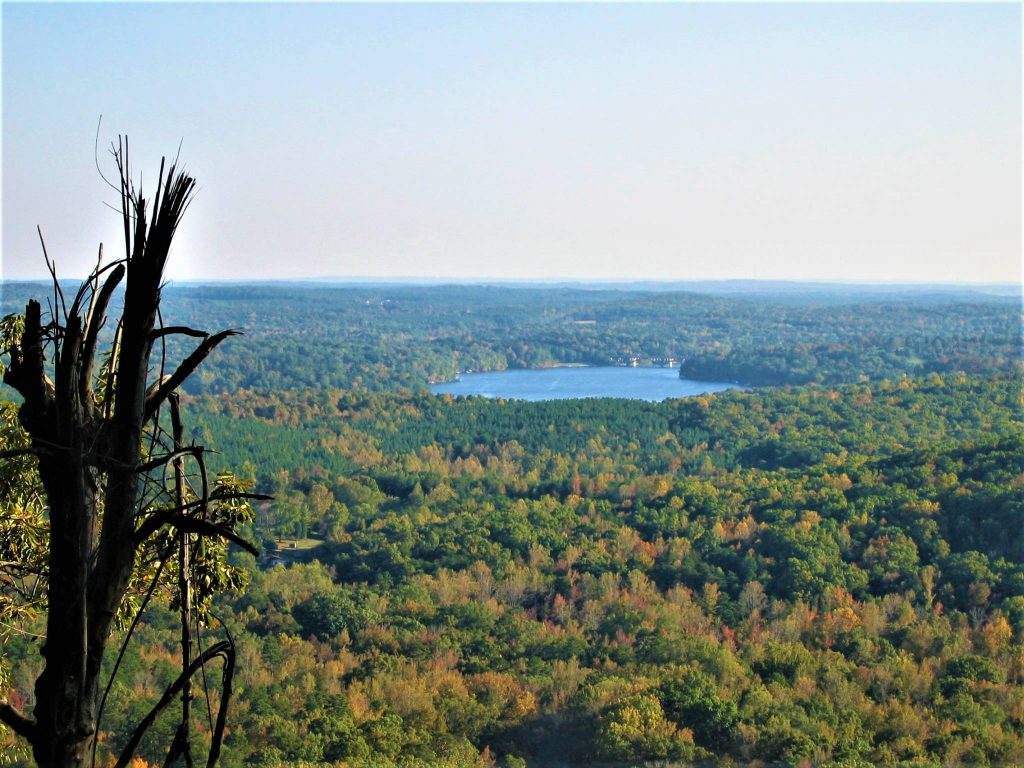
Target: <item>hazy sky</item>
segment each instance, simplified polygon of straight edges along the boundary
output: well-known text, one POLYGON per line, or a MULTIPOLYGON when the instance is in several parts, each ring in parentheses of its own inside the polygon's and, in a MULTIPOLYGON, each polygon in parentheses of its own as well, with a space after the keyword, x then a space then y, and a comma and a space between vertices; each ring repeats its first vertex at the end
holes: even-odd
POLYGON ((263 278, 313 276, 428 276, 607 279, 764 278, 917 281, 1018 281, 1021 267, 1021 7, 1009 4, 683 4, 679 5, 3 4, 3 277, 22 278, 44 275, 34 226, 41 224, 62 275, 81 276, 92 263, 99 240, 121 253, 117 214, 102 205, 115 201, 93 166, 96 119, 103 114, 100 161, 110 171, 106 146, 120 132, 131 136, 136 164, 152 182, 161 156, 178 147, 202 189, 180 232, 170 271, 173 278, 263 278))

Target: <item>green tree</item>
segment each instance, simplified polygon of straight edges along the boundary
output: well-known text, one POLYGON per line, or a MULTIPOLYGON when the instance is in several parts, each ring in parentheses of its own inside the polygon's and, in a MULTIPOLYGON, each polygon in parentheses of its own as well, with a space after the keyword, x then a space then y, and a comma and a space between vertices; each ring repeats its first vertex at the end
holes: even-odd
POLYGON ((681 727, 690 728, 697 744, 720 752, 728 749, 739 722, 739 714, 735 702, 721 698, 711 678, 698 669, 687 669, 663 682, 659 689, 659 696, 667 717, 681 727))

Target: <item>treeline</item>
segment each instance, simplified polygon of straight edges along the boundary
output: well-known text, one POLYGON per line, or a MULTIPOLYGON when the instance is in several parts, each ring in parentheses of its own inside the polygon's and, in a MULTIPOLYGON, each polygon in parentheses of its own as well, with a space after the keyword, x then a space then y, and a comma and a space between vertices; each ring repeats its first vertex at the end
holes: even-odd
MULTIPOLYGON (((330 387, 373 391, 424 388, 429 381, 449 380, 461 371, 543 367, 559 363, 614 365, 635 358, 645 361, 676 359, 686 377, 758 385, 849 382, 962 371, 979 374, 1020 369, 1021 323, 1019 298, 975 294, 903 295, 830 292, 741 298, 682 292, 457 286, 170 286, 164 290, 164 321, 206 328, 240 328, 246 335, 223 347, 185 388, 194 393, 227 393, 242 389, 272 391, 330 387)), ((21 293, 31 293, 29 284, 5 284, 3 306, 18 312, 21 293)), ((171 362, 186 352, 172 338, 166 352, 171 362)))
POLYGON ((776 303, 684 293, 654 294, 556 289, 440 288, 395 288, 384 291, 364 289, 303 289, 282 297, 277 290, 267 290, 266 305, 246 306, 261 323, 238 317, 236 303, 209 288, 179 308, 189 318, 225 312, 217 324, 245 326, 249 337, 226 350, 193 391, 275 390, 330 386, 367 390, 421 389, 427 381, 448 380, 461 371, 541 367, 563 362, 613 366, 635 357, 644 360, 681 359, 683 375, 694 379, 738 381, 750 385, 833 383, 958 371, 977 373, 1014 370, 1021 353, 1019 301, 980 296, 976 301, 877 301, 843 305, 776 303))
MULTIPOLYGON (((329 391, 200 398, 187 411, 236 467, 244 465, 278 500, 260 509, 256 535, 292 563, 252 571, 249 589, 216 609, 241 649, 235 704, 225 750, 226 765, 474 766, 637 765, 649 761, 768 765, 1010 765, 1024 763, 1024 442, 1018 377, 935 376, 882 383, 724 394, 656 404, 598 400, 528 403, 329 391), (256 445, 298 435, 273 462, 256 445)), ((175 675, 175 618, 159 611, 150 615, 111 695, 102 744, 116 745, 156 689, 175 675)), ((161 762, 174 725, 168 722, 147 741, 144 755, 161 762)), ((8 651, 31 658, 32 644, 18 636, 8 651)), ((14 665, 23 697, 32 661, 14 665)))

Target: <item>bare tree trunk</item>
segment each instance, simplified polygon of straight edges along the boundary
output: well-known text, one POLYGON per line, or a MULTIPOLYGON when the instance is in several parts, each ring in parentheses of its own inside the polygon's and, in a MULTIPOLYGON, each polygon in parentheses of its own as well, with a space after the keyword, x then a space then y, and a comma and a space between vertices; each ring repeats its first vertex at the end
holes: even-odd
MULTIPOLYGON (((140 489, 148 466, 143 460, 143 440, 148 425, 155 429, 160 406, 230 331, 211 336, 188 329, 166 329, 155 335, 163 272, 175 230, 195 187, 190 176, 161 168, 151 219, 145 201, 135 193, 128 172, 125 148, 114 153, 120 175, 126 255, 110 269, 98 266, 67 308, 51 265, 55 290, 52 321, 44 325, 38 301, 27 304, 24 335, 10 350, 11 362, 3 379, 25 397, 18 417, 31 438, 48 501, 50 521, 47 636, 43 652, 45 666, 35 685, 36 703, 33 720, 0 701, 0 718, 31 744, 36 762, 42 766, 92 766, 95 747, 101 664, 114 620, 131 581, 138 544, 165 524, 184 525, 180 508, 153 514, 141 508, 140 489), (127 276, 119 339, 111 357, 109 399, 99 407, 93 392, 93 373, 99 332, 113 290, 127 276), (195 351, 170 375, 147 385, 153 339, 170 331, 203 338, 195 351), (52 350, 56 382, 51 382, 44 371, 48 350, 52 350)), ((183 638, 184 668, 194 668, 183 638)), ((186 699, 189 695, 187 675, 182 682, 186 699)))
POLYGON ((35 686, 37 702, 35 712, 39 737, 33 744, 34 757, 39 765, 91 766, 98 680, 95 672, 89 669, 85 603, 94 503, 82 462, 73 460, 63 462, 51 459, 41 469, 50 504, 51 527, 49 609, 47 620, 47 639, 43 651, 46 665, 35 686))

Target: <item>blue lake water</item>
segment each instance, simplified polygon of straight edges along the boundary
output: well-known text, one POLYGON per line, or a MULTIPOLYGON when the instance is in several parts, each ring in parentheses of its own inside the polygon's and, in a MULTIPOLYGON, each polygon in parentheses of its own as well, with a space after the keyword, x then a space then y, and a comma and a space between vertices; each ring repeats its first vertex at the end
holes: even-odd
POLYGON ((532 401, 604 397, 658 401, 720 391, 738 387, 732 383, 695 381, 679 378, 679 369, 654 367, 567 367, 460 374, 460 381, 431 385, 430 390, 436 394, 469 395, 532 401))

